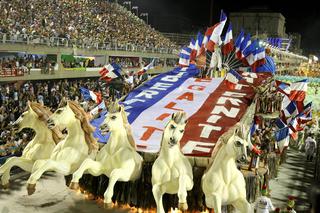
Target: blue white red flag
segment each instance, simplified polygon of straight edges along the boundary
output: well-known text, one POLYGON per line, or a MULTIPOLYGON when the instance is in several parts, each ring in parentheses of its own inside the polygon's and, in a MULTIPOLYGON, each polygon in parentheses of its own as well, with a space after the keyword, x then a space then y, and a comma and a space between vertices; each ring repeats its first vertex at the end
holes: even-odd
POLYGON ((227 18, 226 14, 222 11, 221 10, 220 22, 217 24, 216 24, 214 29, 211 35, 206 47, 207 51, 211 52, 215 51, 214 50, 215 45, 219 45, 220 41, 221 43, 221 39, 220 37, 222 33, 224 26, 227 20, 227 18))
POLYGON ((243 78, 238 72, 234 70, 230 70, 227 74, 225 80, 225 82, 229 89, 235 89, 236 86, 241 79, 243 79, 243 78))
POLYGON ((242 60, 240 59, 244 58, 244 54, 243 52, 251 43, 251 37, 249 33, 244 37, 244 38, 240 45, 240 53, 238 54, 241 54, 239 59, 242 60))
POLYGON ((201 47, 203 42, 204 36, 199 32, 198 31, 197 38, 195 45, 195 50, 197 51, 196 56, 199 56, 201 52, 201 47))
POLYGON ((290 90, 290 84, 284 82, 278 81, 280 80, 275 80, 275 86, 279 92, 280 92, 286 95, 287 96, 289 96, 290 92, 291 88, 290 90))
POLYGON ((308 86, 308 80, 306 79, 300 81, 292 83, 290 86, 290 90, 289 99, 291 100, 300 101, 304 101, 304 99, 305 99, 308 86))
POLYGON ((102 100, 102 96, 101 93, 92 91, 86 88, 82 87, 80 87, 80 92, 82 95, 85 101, 93 100, 94 101, 98 104, 100 104, 102 100))
POLYGON ((279 129, 279 130, 275 132, 275 138, 277 142, 281 141, 288 137, 289 135, 289 128, 287 127, 283 127, 285 128, 279 129))
POLYGON ((115 63, 113 63, 111 64, 105 65, 99 72, 101 76, 100 79, 106 80, 108 82, 115 78, 121 77, 121 67, 115 63))
POLYGON ((227 55, 231 53, 234 48, 233 38, 232 31, 232 27, 231 22, 230 22, 226 33, 222 48, 222 53, 225 55, 227 55))
POLYGON ((244 32, 242 29, 236 40, 235 41, 235 56, 237 59, 241 59, 241 54, 240 49, 242 41, 243 43, 244 37, 244 32))
POLYGON ((139 73, 136 74, 141 75, 142 75, 148 71, 146 70, 154 69, 154 65, 155 59, 153 59, 147 66, 143 67, 144 68, 137 72, 139 73))
POLYGON ((186 47, 182 48, 182 49, 179 55, 179 64, 181 67, 185 67, 189 66, 190 62, 190 58, 191 52, 192 51, 189 47, 186 47))

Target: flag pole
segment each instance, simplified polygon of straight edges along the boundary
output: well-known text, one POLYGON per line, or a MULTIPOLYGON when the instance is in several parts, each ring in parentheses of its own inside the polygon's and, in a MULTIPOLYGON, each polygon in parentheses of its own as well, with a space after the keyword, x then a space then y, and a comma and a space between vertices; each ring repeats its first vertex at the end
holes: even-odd
POLYGON ((237 61, 234 62, 228 66, 231 67, 240 66, 241 64, 241 62, 235 62, 237 61))
POLYGON ((235 51, 234 51, 230 54, 228 55, 232 57, 228 57, 228 60, 224 63, 229 63, 231 59, 231 61, 235 58, 233 58, 235 54, 235 51))

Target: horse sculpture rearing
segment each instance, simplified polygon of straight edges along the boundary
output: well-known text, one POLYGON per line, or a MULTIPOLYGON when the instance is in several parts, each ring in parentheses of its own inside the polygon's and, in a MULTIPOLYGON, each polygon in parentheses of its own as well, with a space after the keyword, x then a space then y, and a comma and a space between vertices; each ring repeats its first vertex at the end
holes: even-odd
POLYGON ((70 185, 70 188, 74 189, 78 188, 78 184, 79 180, 85 172, 97 176, 103 174, 109 177, 109 183, 104 195, 104 204, 106 208, 112 207, 112 199, 114 186, 117 181, 123 181, 125 182, 138 179, 140 176, 142 168, 142 157, 136 152, 136 148, 132 136, 129 124, 123 106, 121 106, 116 102, 112 102, 107 106, 108 114, 100 128, 102 132, 110 131, 111 133, 108 142, 98 153, 95 161, 88 158, 84 161, 78 170, 73 174, 73 178, 70 185))
POLYGON ((10 171, 12 167, 17 166, 21 168, 26 171, 31 172, 33 166, 35 161, 41 159, 48 159, 57 143, 61 140, 63 136, 59 129, 56 127, 50 130, 47 126, 46 123, 47 118, 52 114, 49 109, 45 107, 38 103, 32 102, 28 102, 28 110, 21 115, 13 124, 13 129, 19 132, 25 128, 30 128, 34 130, 36 134, 34 138, 30 141, 24 149, 21 157, 12 157, 7 160, 5 164, 0 167, 1 182, 4 188, 8 187, 10 176, 10 171))
POLYGON ((205 195, 206 207, 213 208, 215 213, 221 213, 221 205, 232 205, 242 213, 250 213, 251 211, 250 205, 246 199, 246 192, 245 181, 242 173, 237 168, 235 161, 240 158, 245 159, 247 155, 246 151, 247 141, 243 139, 245 137, 239 135, 242 131, 239 123, 220 138, 216 148, 213 154, 213 161, 202 177, 202 188, 205 195))
POLYGON ((191 190, 193 186, 193 177, 192 168, 189 161, 182 153, 180 149, 180 140, 183 135, 186 123, 186 116, 185 112, 180 111, 173 114, 171 119, 166 126, 162 137, 160 153, 159 156, 154 163, 152 169, 152 183, 153 187, 152 190, 157 207, 157 213, 164 213, 163 205, 162 201, 162 197, 164 193, 174 194, 178 193, 179 203, 179 209, 186 210, 188 209, 187 201, 186 199, 187 195, 187 191, 191 190))
POLYGON ((53 151, 49 159, 36 161, 32 169, 32 173, 28 180, 28 193, 29 195, 34 193, 37 180, 41 177, 44 172, 49 171, 55 171, 67 175, 74 173, 80 166, 84 159, 86 159, 90 153, 94 154, 97 147, 96 142, 92 135, 94 128, 90 125, 86 114, 81 107, 79 107, 74 101, 68 101, 65 105, 57 109, 54 114, 51 115, 47 122, 49 128, 53 128, 57 125, 68 128, 68 136, 58 144, 53 151))

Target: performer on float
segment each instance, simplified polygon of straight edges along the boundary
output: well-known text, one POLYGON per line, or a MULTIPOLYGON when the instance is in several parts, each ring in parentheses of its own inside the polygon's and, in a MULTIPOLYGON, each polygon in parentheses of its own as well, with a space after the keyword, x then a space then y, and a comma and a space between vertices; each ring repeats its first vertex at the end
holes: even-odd
POLYGON ((313 140, 313 136, 312 138, 310 133, 309 135, 305 142, 305 152, 307 156, 307 161, 311 161, 313 160, 313 156, 315 152, 316 148, 316 142, 314 138, 313 140))
POLYGON ((289 196, 288 199, 286 210, 283 212, 288 213, 296 213, 295 209, 294 211, 295 202, 295 198, 291 196, 289 196))
POLYGON ((269 213, 270 211, 274 211, 275 209, 272 203, 270 198, 267 197, 267 188, 265 184, 262 188, 261 193, 262 197, 261 195, 255 202, 254 207, 256 209, 256 213, 269 213))

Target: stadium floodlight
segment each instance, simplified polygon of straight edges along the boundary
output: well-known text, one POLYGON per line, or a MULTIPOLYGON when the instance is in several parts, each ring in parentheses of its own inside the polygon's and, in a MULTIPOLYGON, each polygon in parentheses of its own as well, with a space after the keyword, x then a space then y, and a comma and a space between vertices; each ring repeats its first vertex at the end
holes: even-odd
POLYGON ((131 1, 125 1, 124 0, 123 5, 129 5, 129 10, 131 10, 131 1))
POLYGON ((139 16, 138 10, 138 6, 131 6, 133 7, 130 9, 135 10, 137 11, 137 14, 135 15, 139 16))
POLYGON ((140 16, 142 17, 146 17, 146 22, 148 25, 148 13, 141 13, 140 16))

